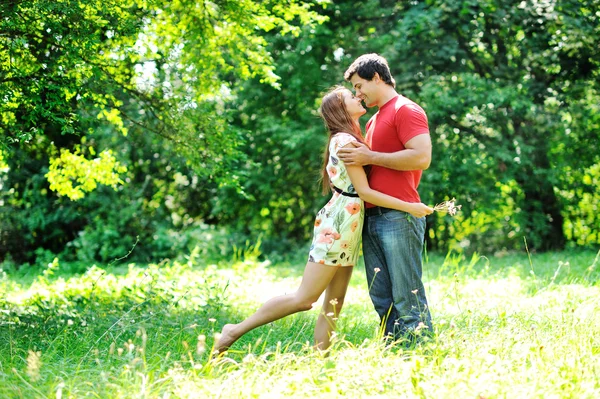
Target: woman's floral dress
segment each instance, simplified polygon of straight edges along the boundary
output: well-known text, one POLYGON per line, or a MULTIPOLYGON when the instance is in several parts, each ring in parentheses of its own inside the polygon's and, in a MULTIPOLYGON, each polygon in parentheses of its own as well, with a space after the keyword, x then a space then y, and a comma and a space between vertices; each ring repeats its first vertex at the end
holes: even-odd
MULTIPOLYGON (((358 260, 364 215, 364 203, 360 198, 343 195, 334 190, 333 195, 329 202, 320 210, 316 216, 313 239, 309 254, 309 261, 332 266, 354 266, 358 260)), ((357 195, 351 182, 344 164, 337 156, 338 149, 353 141, 358 141, 353 136, 347 133, 337 133, 332 137, 329 148, 330 156, 327 166, 327 171, 332 184, 345 193, 357 195)))

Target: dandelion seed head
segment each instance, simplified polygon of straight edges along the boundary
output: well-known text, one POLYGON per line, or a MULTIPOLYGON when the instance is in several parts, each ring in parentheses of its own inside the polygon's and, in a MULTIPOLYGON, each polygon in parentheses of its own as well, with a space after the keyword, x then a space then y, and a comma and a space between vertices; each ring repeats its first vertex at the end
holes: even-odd
POLYGON ((374 272, 377 273, 381 271, 381 269, 377 267, 375 269, 374 267, 374 272))
POLYGON ((40 377, 40 370, 42 365, 41 356, 41 351, 35 351, 29 350, 28 355, 26 360, 27 364, 27 368, 26 372, 32 381, 37 381, 40 377))
POLYGON ((326 314, 327 317, 331 317, 335 315, 334 314, 333 312, 330 312, 326 314))
POLYGON ((411 291, 413 295, 414 293, 416 295, 418 293, 418 289, 413 290, 411 291))
POLYGON ((419 333, 424 329, 428 329, 428 326, 424 324, 426 323, 421 322, 420 321, 415 329, 415 333, 419 333))
POLYGON ((206 348, 206 337, 203 335, 199 335, 198 338, 197 346, 196 351, 198 355, 200 355, 205 352, 206 348))
POLYGON ((121 356, 123 354, 124 350, 123 348, 119 347, 117 350, 118 357, 119 356, 121 356))
POLYGON ((57 385, 56 395, 56 399, 62 399, 62 391, 65 386, 65 384, 66 383, 62 382, 57 385))
POLYGON ((333 298, 335 299, 330 300, 330 304, 334 306, 338 305, 338 301, 337 298, 333 298))

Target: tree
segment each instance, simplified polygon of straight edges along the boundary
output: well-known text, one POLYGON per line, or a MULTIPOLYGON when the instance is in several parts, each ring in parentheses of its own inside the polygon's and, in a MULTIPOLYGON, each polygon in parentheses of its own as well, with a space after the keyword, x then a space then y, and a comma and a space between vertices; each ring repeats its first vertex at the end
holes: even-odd
POLYGON ((161 1, 131 0, 127 1, 73 0, 59 2, 44 0, 30 1, 11 1, 4 3, 0 25, 0 96, 4 99, 1 109, 0 142, 6 149, 8 145, 45 139, 61 150, 65 141, 76 141, 68 136, 90 133, 81 131, 81 121, 86 118, 106 119, 119 133, 126 134, 128 126, 142 124, 145 128, 174 142, 205 176, 217 175, 221 177, 228 175, 227 162, 207 162, 216 154, 223 158, 236 158, 236 135, 211 115, 229 90, 227 80, 257 77, 264 83, 276 85, 277 79, 261 33, 276 29, 283 33, 296 33, 299 29, 295 24, 309 25, 323 20, 306 5, 295 1, 273 1, 257 3, 248 0, 204 2, 187 0, 161 1), (127 101, 137 103, 140 109, 138 115, 125 114, 122 109, 127 101), (149 119, 160 123, 148 124, 149 119))
POLYGON ((586 206, 583 214, 576 210, 582 201, 592 204, 598 154, 586 140, 599 141, 596 112, 598 100, 598 50, 591 38, 598 36, 598 1, 568 1, 559 3, 491 1, 355 2, 340 1, 321 11, 330 21, 315 28, 307 29, 298 38, 271 36, 269 49, 277 64, 277 74, 283 78, 281 93, 249 82, 235 96, 239 115, 231 123, 248 131, 250 146, 246 150, 249 161, 243 188, 261 201, 220 196, 214 200, 223 222, 236 223, 266 234, 283 235, 298 240, 308 238, 312 216, 323 200, 315 191, 320 155, 318 150, 325 137, 315 112, 321 92, 334 83, 340 83, 343 72, 357 55, 376 51, 387 57, 399 91, 423 105, 429 116, 434 146, 434 163, 424 176, 420 189, 423 200, 431 204, 455 196, 464 205, 461 217, 453 222, 437 215, 429 219, 429 247, 444 249, 457 238, 474 249, 516 248, 527 238, 530 248, 541 250, 565 246, 565 221, 593 220, 588 242, 596 242, 600 228, 593 205, 586 206))
POLYGON ((97 0, 23 1, 12 0, 1 2, 0 37, 0 146, 7 172, 2 175, 4 209, 0 214, 2 252, 14 250, 26 253, 39 246, 57 251, 89 224, 82 215, 87 207, 67 202, 61 195, 77 201, 102 184, 122 187, 131 161, 124 147, 128 133, 151 134, 164 142, 158 148, 162 156, 183 158, 201 180, 236 186, 236 178, 232 164, 241 158, 239 132, 226 126, 224 105, 234 82, 252 78, 276 88, 278 78, 273 72, 272 58, 265 48, 264 34, 275 31, 285 34, 297 34, 301 26, 308 26, 324 21, 309 5, 293 0, 277 0, 258 3, 246 0, 202 2, 187 0, 164 1, 138 0, 101 1, 97 0), (36 220, 27 216, 31 206, 37 206, 36 220), (105 138, 107 134, 114 136, 114 141, 105 138), (25 237, 26 246, 19 247, 25 237))
POLYGON ((232 226, 248 234, 261 235, 264 249, 286 253, 296 245, 306 243, 312 233, 315 213, 328 199, 321 194, 319 182, 322 152, 327 139, 326 132, 317 112, 322 94, 333 85, 343 83, 343 73, 356 56, 369 50, 370 42, 357 39, 369 36, 369 27, 361 23, 361 19, 389 11, 389 8, 375 7, 373 2, 338 2, 315 10, 329 19, 325 24, 304 27, 298 36, 267 35, 268 49, 276 64, 275 73, 281 77, 281 89, 258 84, 257 78, 236 87, 232 94, 232 107, 236 111, 231 117, 229 124, 243 133, 247 144, 243 149, 247 161, 239 164, 240 184, 246 196, 239 195, 231 188, 225 187, 212 200, 214 212, 220 223, 232 226))
POLYGON ((443 174, 449 177, 445 189, 470 200, 467 210, 474 211, 486 206, 485 201, 496 202, 500 207, 501 189, 509 187, 514 206, 518 236, 527 237, 531 247, 539 249, 561 248, 565 245, 563 205, 557 191, 565 182, 564 173, 571 161, 555 156, 574 144, 582 165, 588 167, 598 162, 597 152, 581 145, 581 137, 598 140, 600 132, 587 129, 585 124, 568 117, 583 101, 589 105, 597 102, 600 53, 592 37, 599 33, 599 1, 519 2, 497 0, 452 2, 431 0, 409 6, 390 34, 396 38, 384 52, 398 68, 400 90, 408 90, 418 94, 429 112, 430 121, 435 130, 438 152, 437 159, 443 159, 443 174), (470 184, 469 180, 485 184, 470 184))

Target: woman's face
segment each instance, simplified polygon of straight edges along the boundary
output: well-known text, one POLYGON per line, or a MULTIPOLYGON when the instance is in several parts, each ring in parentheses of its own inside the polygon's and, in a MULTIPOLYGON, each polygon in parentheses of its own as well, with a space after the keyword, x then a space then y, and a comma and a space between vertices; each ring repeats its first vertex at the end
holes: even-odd
POLYGON ((361 103, 361 99, 354 96, 352 94, 350 91, 344 90, 342 96, 347 110, 349 115, 354 119, 358 119, 358 118, 366 113, 366 111, 361 103))

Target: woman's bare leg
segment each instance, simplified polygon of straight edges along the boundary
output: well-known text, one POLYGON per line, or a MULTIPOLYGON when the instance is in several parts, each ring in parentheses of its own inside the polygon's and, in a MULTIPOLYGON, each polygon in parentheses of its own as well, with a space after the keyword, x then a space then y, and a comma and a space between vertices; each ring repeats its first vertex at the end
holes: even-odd
POLYGON ((258 311, 239 324, 228 324, 223 327, 219 341, 214 347, 220 353, 227 349, 238 339, 247 332, 255 328, 297 312, 309 310, 330 283, 334 276, 339 269, 339 267, 326 266, 318 263, 308 262, 306 266, 300 287, 295 293, 288 295, 284 295, 273 298, 268 301, 261 306, 258 311))
POLYGON ((337 272, 327 287, 322 310, 315 327, 315 347, 322 350, 327 349, 330 345, 330 338, 336 327, 336 320, 339 316, 345 297, 353 269, 353 267, 340 267, 337 272))

